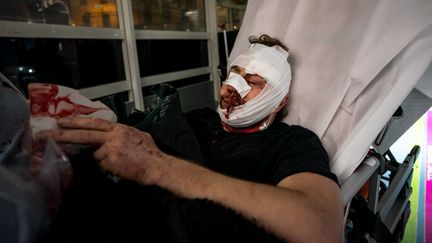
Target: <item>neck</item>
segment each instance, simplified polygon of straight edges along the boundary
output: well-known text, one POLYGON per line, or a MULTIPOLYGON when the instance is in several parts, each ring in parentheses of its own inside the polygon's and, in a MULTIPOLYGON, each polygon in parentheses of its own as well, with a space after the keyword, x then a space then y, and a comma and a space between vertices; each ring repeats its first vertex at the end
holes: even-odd
POLYGON ((253 125, 252 126, 239 128, 233 127, 223 122, 224 121, 221 122, 224 130, 228 132, 239 133, 244 133, 242 134, 250 133, 259 132, 264 130, 268 128, 274 120, 275 116, 274 115, 270 115, 261 121, 253 125))

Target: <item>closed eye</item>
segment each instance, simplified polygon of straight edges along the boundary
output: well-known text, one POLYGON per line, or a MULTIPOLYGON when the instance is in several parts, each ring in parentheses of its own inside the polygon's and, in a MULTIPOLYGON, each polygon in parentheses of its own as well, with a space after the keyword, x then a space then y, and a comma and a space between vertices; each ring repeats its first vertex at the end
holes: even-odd
POLYGON ((253 81, 247 81, 249 80, 245 81, 250 85, 257 85, 257 83, 253 81))
POLYGON ((260 76, 256 74, 247 74, 245 77, 245 78, 248 83, 248 84, 260 87, 264 87, 266 83, 265 79, 264 79, 260 76))

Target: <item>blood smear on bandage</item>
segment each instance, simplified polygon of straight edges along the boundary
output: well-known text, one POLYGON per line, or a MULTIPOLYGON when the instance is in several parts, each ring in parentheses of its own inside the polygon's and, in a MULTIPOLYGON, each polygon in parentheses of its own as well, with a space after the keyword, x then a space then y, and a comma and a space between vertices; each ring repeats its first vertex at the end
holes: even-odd
MULTIPOLYGON (((30 124, 33 137, 40 131, 45 130, 59 129, 57 125, 57 121, 59 118, 72 116, 84 116, 104 119, 115 122, 117 119, 115 113, 102 103, 99 101, 92 101, 80 94, 77 90, 67 87, 54 84, 44 83, 32 83, 28 86, 30 113, 30 124)), ((39 164, 42 159, 44 148, 44 143, 32 142, 33 157, 32 160, 35 164, 39 164)), ((75 145, 61 147, 67 154, 74 154, 79 146, 75 145)))
POLYGON ((52 117, 57 119, 63 117, 83 114, 84 115, 88 115, 102 109, 108 109, 105 107, 94 107, 83 105, 76 102, 80 100, 71 101, 71 97, 74 92, 67 92, 69 88, 61 86, 61 88, 57 85, 53 84, 37 83, 29 85, 29 89, 30 111, 32 117, 52 117), (63 95, 60 94, 59 89, 66 89, 63 95))

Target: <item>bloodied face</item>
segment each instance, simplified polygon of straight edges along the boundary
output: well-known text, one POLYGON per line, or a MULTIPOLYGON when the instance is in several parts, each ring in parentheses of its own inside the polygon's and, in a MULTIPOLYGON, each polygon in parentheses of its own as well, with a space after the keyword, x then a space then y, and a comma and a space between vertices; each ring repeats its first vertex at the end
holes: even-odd
POLYGON ((229 114, 235 106, 241 105, 251 100, 255 97, 265 88, 266 82, 262 77, 256 74, 250 74, 246 73, 244 68, 238 66, 234 66, 230 68, 230 72, 234 72, 242 76, 250 87, 250 89, 246 95, 242 98, 235 88, 228 84, 223 84, 221 88, 220 99, 220 107, 223 109, 227 109, 227 113, 229 114))

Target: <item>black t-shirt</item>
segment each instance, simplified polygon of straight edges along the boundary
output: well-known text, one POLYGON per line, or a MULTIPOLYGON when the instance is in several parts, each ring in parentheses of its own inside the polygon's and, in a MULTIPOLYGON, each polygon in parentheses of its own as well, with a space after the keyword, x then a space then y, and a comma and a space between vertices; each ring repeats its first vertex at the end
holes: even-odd
MULTIPOLYGON (((249 242, 281 242, 278 238, 236 212, 217 203, 202 199, 183 199, 157 186, 143 186, 124 180, 116 183, 106 177, 105 172, 101 171, 97 162, 92 159, 93 150, 89 149, 73 158, 74 178, 72 185, 67 191, 62 205, 50 231, 41 242, 67 243, 72 242, 94 242, 123 243, 140 241, 145 242, 249 242)), ((239 178, 270 184, 276 184, 285 177, 300 172, 306 171, 320 174, 336 181, 336 177, 329 171, 327 155, 318 138, 309 130, 296 126, 291 126, 281 123, 276 123, 264 131, 251 134, 236 134, 223 131, 218 114, 210 109, 201 109, 186 114, 187 121, 198 141, 203 156, 190 156, 191 152, 179 155, 197 161, 216 171, 239 178)), ((163 145, 178 145, 187 141, 194 141, 190 138, 189 127, 179 125, 182 123, 175 119, 178 129, 173 137, 169 137, 169 141, 176 140, 163 145)))
POLYGON ((319 139, 313 132, 300 126, 292 125, 291 126, 281 122, 276 122, 264 131, 246 134, 226 132, 222 128, 219 115, 211 109, 199 109, 191 112, 187 114, 187 118, 198 140, 205 159, 206 166, 215 171, 238 178, 252 181, 276 185, 283 179, 288 176, 301 172, 310 172, 319 174, 329 178, 337 182, 336 176, 330 172, 327 154, 319 139))

